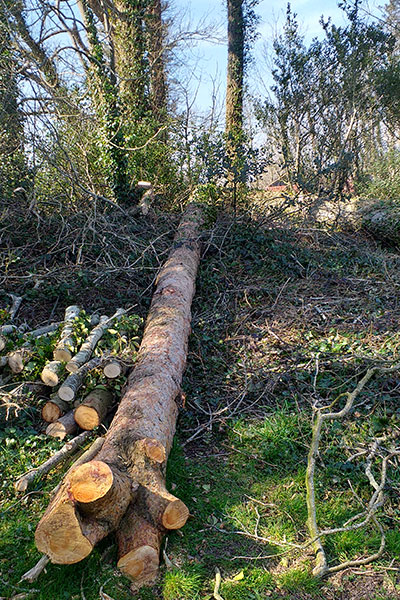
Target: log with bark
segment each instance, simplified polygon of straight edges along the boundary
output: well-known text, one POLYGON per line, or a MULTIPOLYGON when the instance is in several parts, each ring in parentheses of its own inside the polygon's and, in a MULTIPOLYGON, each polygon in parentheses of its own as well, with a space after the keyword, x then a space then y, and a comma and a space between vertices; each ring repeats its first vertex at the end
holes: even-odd
POLYGON ((69 372, 73 373, 77 372, 79 368, 87 362, 91 356, 97 344, 107 329, 109 327, 124 314, 126 311, 122 309, 118 309, 112 317, 102 316, 98 325, 94 327, 76 355, 67 363, 66 367, 69 372))
POLYGON ((195 281, 200 255, 199 228, 202 221, 202 209, 191 203, 186 210, 179 226, 169 258, 159 273, 143 337, 134 368, 117 412, 111 424, 102 447, 95 459, 76 468, 66 476, 57 493, 37 526, 35 538, 38 549, 50 557, 52 563, 69 564, 82 560, 105 535, 118 529, 119 547, 119 564, 126 575, 142 584, 153 579, 157 567, 160 542, 165 530, 182 528, 190 513, 184 503, 167 491, 165 483, 166 462, 172 445, 178 412, 176 398, 181 396, 180 385, 186 362, 191 316, 190 309, 195 287, 195 281), (132 534, 132 513, 135 524, 132 534))
POLYGON ((109 379, 115 379, 125 374, 127 370, 127 366, 118 359, 112 358, 106 363, 103 369, 104 375, 109 379))
POLYGON ((43 369, 41 374, 41 378, 44 383, 48 386, 53 387, 57 386, 60 382, 60 377, 63 373, 64 369, 63 365, 61 361, 54 360, 47 363, 43 369))
POLYGON ((41 415, 43 420, 49 423, 52 423, 58 420, 70 410, 70 405, 59 397, 58 393, 50 395, 50 399, 46 402, 42 408, 41 415))
POLYGON ((64 440, 67 435, 70 435, 76 432, 78 428, 77 424, 74 418, 74 412, 75 411, 71 410, 56 421, 50 423, 46 429, 46 434, 59 439, 64 440))
POLYGON ((75 321, 80 313, 80 306, 72 305, 67 307, 65 311, 64 324, 61 333, 60 339, 55 348, 53 355, 54 361, 67 362, 72 359, 74 348, 73 330, 75 321))
POLYGON ((100 425, 110 408, 113 401, 113 394, 108 390, 101 387, 97 387, 85 397, 83 401, 75 410, 74 417, 76 422, 82 430, 92 430, 100 425))
POLYGON ((87 376, 90 371, 101 365, 104 359, 101 357, 95 357, 80 367, 78 371, 69 375, 60 387, 58 391, 59 397, 66 402, 72 402, 81 386, 83 385, 85 377, 87 376))

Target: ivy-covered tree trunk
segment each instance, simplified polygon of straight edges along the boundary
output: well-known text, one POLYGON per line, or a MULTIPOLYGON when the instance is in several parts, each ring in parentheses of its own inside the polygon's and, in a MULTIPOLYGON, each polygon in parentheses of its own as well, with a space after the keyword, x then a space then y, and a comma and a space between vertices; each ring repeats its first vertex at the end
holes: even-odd
POLYGON ((20 177, 24 175, 25 167, 23 152, 24 141, 23 118, 18 106, 18 98, 19 94, 16 70, 17 65, 12 54, 10 36, 7 27, 6 15, 4 14, 3 5, 0 4, 0 195, 11 193, 13 187, 21 185, 20 177))
POLYGON ((243 0, 227 0, 228 16, 228 57, 227 80, 226 105, 226 134, 229 140, 228 144, 233 150, 238 145, 238 139, 242 136, 243 130, 243 94, 244 72, 244 52, 245 28, 243 10, 243 0))
POLYGON ((126 153, 124 148, 125 143, 118 99, 118 91, 116 82, 111 71, 108 67, 104 56, 102 44, 99 39, 92 10, 88 6, 86 0, 82 0, 79 5, 85 25, 90 53, 90 64, 88 72, 88 83, 96 113, 100 125, 98 146, 103 169, 108 183, 116 200, 120 202, 125 200, 128 190, 126 153))
POLYGON ((149 95, 149 86, 148 63, 146 51, 146 36, 144 28, 144 19, 147 10, 148 0, 114 0, 114 10, 111 14, 112 23, 113 41, 115 52, 116 70, 119 82, 120 95, 122 110, 125 119, 133 119, 137 122, 148 113, 149 107, 148 99, 149 95))
POLYGON ((162 126, 166 119, 167 109, 167 91, 165 70, 164 47, 164 26, 162 18, 162 11, 161 0, 150 0, 148 15, 146 21, 148 49, 150 76, 150 95, 151 111, 157 127, 162 126))

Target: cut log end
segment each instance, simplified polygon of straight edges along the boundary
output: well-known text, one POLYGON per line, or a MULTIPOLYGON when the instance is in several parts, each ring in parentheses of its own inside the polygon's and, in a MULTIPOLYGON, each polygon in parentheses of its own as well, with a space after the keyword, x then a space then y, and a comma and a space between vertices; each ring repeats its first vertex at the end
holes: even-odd
POLYGON ((42 419, 48 423, 53 423, 59 419, 63 414, 61 408, 51 401, 48 401, 43 407, 41 413, 42 419))
POLYGON ((65 348, 54 349, 54 360, 62 362, 68 362, 72 359, 73 355, 71 351, 69 349, 65 348))
POLYGON ((62 365, 60 361, 50 361, 44 368, 41 374, 41 378, 44 384, 51 387, 54 387, 58 385, 60 380, 60 375, 63 370, 62 365))
POLYGON ((74 360, 70 360, 67 364, 66 366, 66 370, 71 373, 76 373, 79 369, 81 365, 75 362, 72 361, 74 360))
POLYGON ((15 374, 21 373, 24 369, 24 352, 20 350, 19 350, 10 354, 8 358, 8 364, 12 372, 15 374))
POLYGON ((189 511, 186 505, 181 501, 181 500, 177 499, 170 502, 164 511, 162 518, 162 523, 165 528, 170 530, 179 529, 184 526, 189 516, 189 511))
POLYGON ((75 396, 75 394, 74 390, 70 387, 66 385, 62 385, 58 391, 59 395, 61 399, 67 402, 72 402, 75 396))
POLYGON ((152 546, 142 546, 128 553, 119 559, 117 566, 125 576, 134 581, 139 579, 141 584, 153 582, 157 575, 159 563, 159 557, 157 552, 152 546))
POLYGON ((62 440, 68 435, 74 433, 77 429, 77 425, 74 419, 73 412, 72 410, 54 422, 49 424, 46 430, 46 434, 52 437, 55 437, 62 440))
POLYGON ((93 546, 83 534, 73 506, 70 503, 66 502, 57 507, 57 510, 51 511, 49 515, 45 516, 39 524, 36 530, 35 537, 35 542, 38 550, 46 554, 50 559, 52 563, 59 564, 74 564, 84 559, 91 553, 93 546))
POLYGON ((114 379, 120 376, 121 375, 123 371, 123 367, 120 362, 116 360, 112 360, 106 364, 103 370, 105 376, 110 379, 114 379))
POLYGON ((71 473, 69 480, 69 491, 75 500, 81 503, 89 503, 103 498, 112 487, 114 478, 112 471, 108 465, 101 461, 97 461, 93 460, 78 467, 71 473))
POLYGON ((82 405, 75 410, 74 417, 77 423, 81 429, 88 430, 92 430, 99 426, 101 421, 97 412, 94 408, 82 405))

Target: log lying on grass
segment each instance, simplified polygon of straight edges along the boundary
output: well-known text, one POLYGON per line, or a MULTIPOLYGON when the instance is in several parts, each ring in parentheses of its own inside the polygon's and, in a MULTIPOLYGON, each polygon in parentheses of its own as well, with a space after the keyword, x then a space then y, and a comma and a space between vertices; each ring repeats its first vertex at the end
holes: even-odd
POLYGON ((152 579, 158 562, 159 541, 166 529, 182 528, 188 517, 188 510, 184 503, 165 489, 165 469, 175 430, 178 408, 175 400, 180 394, 180 385, 186 361, 191 316, 190 309, 195 287, 195 281, 200 254, 199 229, 202 219, 202 210, 192 203, 185 212, 177 232, 169 258, 159 274, 143 337, 134 369, 128 381, 127 388, 96 459, 67 474, 58 492, 37 526, 35 538, 38 549, 49 556, 53 563, 71 564, 80 561, 90 553, 94 545, 110 532, 117 529, 129 505, 135 513, 135 497, 139 492, 139 502, 145 506, 146 519, 150 526, 141 526, 136 542, 125 542, 124 550, 120 550, 120 565, 131 579, 140 578, 140 584, 152 579), (135 552, 146 560, 147 553, 146 546, 152 548, 152 567, 148 575, 125 555, 135 552))

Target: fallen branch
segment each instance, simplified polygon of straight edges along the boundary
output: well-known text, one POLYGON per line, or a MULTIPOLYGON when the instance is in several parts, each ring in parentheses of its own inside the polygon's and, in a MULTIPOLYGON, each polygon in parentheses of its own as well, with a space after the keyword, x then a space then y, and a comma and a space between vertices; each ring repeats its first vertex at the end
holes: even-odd
POLYGON ((82 433, 75 438, 68 442, 50 458, 38 467, 21 476, 15 483, 14 486, 15 490, 19 492, 25 492, 33 482, 37 479, 45 476, 60 463, 65 461, 70 455, 77 451, 84 442, 90 437, 91 433, 86 431, 82 433))
POLYGON ((96 346, 108 327, 112 325, 114 321, 119 319, 126 311, 120 307, 113 316, 109 318, 105 316, 102 316, 98 325, 94 327, 76 355, 67 363, 66 367, 69 372, 74 373, 78 371, 80 367, 88 361, 96 346))
POLYGON ((390 372, 399 370, 400 365, 394 365, 393 367, 385 368, 376 367, 370 368, 359 382, 353 391, 342 394, 328 406, 316 409, 314 421, 312 428, 312 439, 308 456, 306 475, 306 497, 308 516, 307 524, 311 538, 311 543, 316 556, 316 565, 313 572, 316 577, 324 577, 349 567, 364 565, 377 559, 382 555, 385 545, 385 535, 382 527, 376 518, 375 513, 383 504, 383 491, 386 480, 386 469, 389 458, 400 453, 400 451, 392 453, 382 461, 381 485, 378 485, 372 476, 371 469, 372 455, 369 456, 366 472, 368 478, 375 491, 370 500, 368 509, 352 518, 352 524, 339 528, 320 531, 318 527, 315 492, 315 471, 323 425, 327 422, 344 418, 351 412, 356 399, 373 376, 378 372, 390 372), (365 525, 372 521, 381 534, 381 543, 378 552, 366 558, 346 562, 332 567, 328 566, 327 560, 321 537, 327 535, 345 531, 355 530, 365 525), (346 399, 345 407, 336 412, 328 412, 344 395, 346 399), (360 518, 365 518, 361 523, 353 523, 360 518))
POLYGON ((72 359, 74 348, 73 332, 75 319, 79 316, 80 309, 77 305, 67 306, 65 311, 64 324, 61 333, 60 339, 54 350, 53 357, 55 361, 66 362, 70 361, 72 359))
POLYGON ((215 583, 213 592, 213 596, 214 600, 223 600, 222 596, 219 593, 219 591, 221 583, 221 575, 220 571, 218 567, 216 567, 215 572, 215 583))
POLYGON ((10 321, 13 321, 17 313, 18 312, 23 300, 23 298, 10 293, 9 295, 12 300, 12 304, 9 311, 9 317, 10 321))
POLYGON ((40 559, 35 566, 25 573, 21 578, 20 582, 24 581, 28 581, 30 583, 34 582, 40 575, 43 571, 50 560, 45 554, 40 559))

